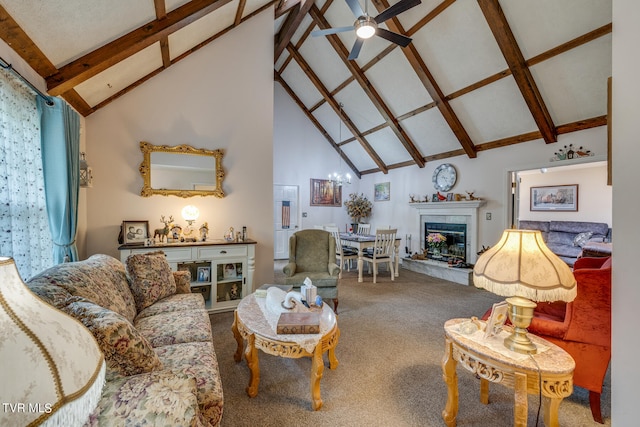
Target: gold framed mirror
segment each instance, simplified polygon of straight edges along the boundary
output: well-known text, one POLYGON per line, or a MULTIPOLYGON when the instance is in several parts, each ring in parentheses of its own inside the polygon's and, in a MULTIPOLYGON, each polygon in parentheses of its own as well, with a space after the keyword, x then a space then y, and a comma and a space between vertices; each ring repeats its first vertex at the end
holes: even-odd
POLYGON ((225 196, 222 185, 225 174, 222 164, 223 150, 198 149, 187 145, 168 146, 164 145, 158 146, 142 141, 140 147, 143 157, 139 170, 143 179, 143 186, 140 196, 147 197, 154 195, 173 195, 184 198, 196 196, 214 196, 220 198, 225 196))

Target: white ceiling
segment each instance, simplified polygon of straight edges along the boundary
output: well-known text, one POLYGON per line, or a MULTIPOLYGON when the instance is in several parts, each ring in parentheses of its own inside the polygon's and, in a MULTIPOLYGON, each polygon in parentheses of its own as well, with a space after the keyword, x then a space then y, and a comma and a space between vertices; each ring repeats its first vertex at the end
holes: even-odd
MULTIPOLYGON (((540 130, 490 26, 481 6, 497 0, 426 0, 398 16, 396 30, 414 38, 408 48, 387 50, 393 44, 377 36, 365 42, 358 59, 349 63, 333 48, 327 36, 311 37, 308 32, 318 28, 313 12, 323 9, 326 0, 317 0, 310 13, 305 14, 289 43, 275 60, 275 77, 292 92, 305 111, 333 141, 329 141, 353 167, 357 175, 416 165, 415 156, 425 160, 463 154, 473 157, 479 144, 500 146, 499 141, 519 141, 540 130), (442 98, 434 100, 429 89, 413 65, 416 58, 424 64, 442 98), (339 128, 338 105, 342 104, 344 124, 339 128), (472 148, 464 150, 464 133, 469 139, 472 148), (417 25, 426 17, 433 18, 424 25, 417 25), (350 82, 354 73, 361 77, 350 82), (407 144, 417 150, 413 155, 407 144)), ((584 36, 612 22, 611 0, 546 0, 526 1, 502 0, 498 2, 537 89, 541 104, 548 110, 553 129, 564 125, 576 131, 578 124, 591 120, 599 126, 607 112, 607 79, 611 74, 611 28, 585 40, 584 36)), ((136 45, 125 38, 147 23, 156 28, 186 10, 196 10, 215 2, 204 0, 111 0, 0 0, 0 4, 40 51, 25 59, 35 65, 34 57, 47 60, 62 75, 76 64, 90 61, 103 46, 123 36, 123 50, 136 45), (161 18, 163 6, 168 18, 161 18)), ((273 6, 276 11, 274 30, 277 34, 296 13, 299 1, 221 0, 225 4, 195 20, 183 17, 181 28, 145 46, 137 47, 123 60, 106 66, 61 92, 63 96, 86 116, 199 46, 251 18, 251 14, 273 6)), ((323 16, 333 28, 352 25, 355 18, 344 0, 332 0, 323 16)), ((347 53, 356 39, 353 31, 339 33, 337 39, 347 53)), ((376 0, 367 7, 372 17, 385 7, 384 0, 376 0)), ((4 40, 13 37, 11 31, 0 31, 4 40)), ((394 25, 391 19, 380 27, 394 25)), ((34 65, 37 72, 48 68, 34 65)))

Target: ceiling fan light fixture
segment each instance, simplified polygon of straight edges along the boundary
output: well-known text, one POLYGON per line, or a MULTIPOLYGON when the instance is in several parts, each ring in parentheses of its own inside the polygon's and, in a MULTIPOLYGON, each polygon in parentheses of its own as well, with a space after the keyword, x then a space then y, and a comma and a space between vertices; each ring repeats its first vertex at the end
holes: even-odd
POLYGON ((356 34, 359 38, 366 39, 371 38, 376 33, 377 25, 376 21, 372 18, 368 16, 362 16, 353 24, 356 30, 356 34))

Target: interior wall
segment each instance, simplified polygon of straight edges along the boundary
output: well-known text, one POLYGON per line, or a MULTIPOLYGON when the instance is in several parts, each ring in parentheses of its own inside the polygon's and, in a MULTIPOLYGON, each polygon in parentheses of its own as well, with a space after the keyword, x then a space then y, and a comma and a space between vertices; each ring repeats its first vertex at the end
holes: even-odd
POLYGON ((519 219, 524 220, 548 221, 552 220, 563 221, 576 221, 599 222, 605 223, 611 226, 612 222, 612 187, 607 185, 607 162, 597 162, 589 165, 582 165, 567 169, 566 167, 548 168, 544 174, 538 169, 517 174, 521 178, 519 186, 519 219), (556 211, 531 211, 530 189, 533 187, 563 185, 573 185, 578 184, 578 212, 556 211))
POLYGON ((94 187, 86 190, 88 202, 87 254, 104 253, 119 257, 117 238, 122 220, 148 220, 151 230, 161 227, 160 217, 172 215, 177 223, 185 225, 181 217, 181 209, 188 204, 196 205, 201 213, 196 225, 208 222, 211 238, 222 238, 231 226, 237 230, 246 225, 249 237, 257 241, 255 285, 271 282, 273 278, 273 230, 272 197, 273 163, 265 160, 273 158, 273 10, 269 9, 182 60, 90 116, 86 119, 88 160, 94 171, 94 187), (141 197, 142 179, 138 169, 142 158, 139 141, 146 141, 156 145, 188 144, 198 148, 223 149, 225 153, 222 163, 226 174, 223 184, 224 198, 207 197, 183 198, 172 196, 141 197))
POLYGON ((635 323, 640 297, 640 287, 638 283, 638 243, 640 239, 640 229, 637 218, 640 211, 640 199, 636 195, 640 178, 640 171, 636 155, 638 136, 638 112, 640 108, 640 80, 636 74, 640 66, 640 57, 633 53, 637 51, 637 42, 640 38, 640 27, 637 20, 640 15, 640 3, 635 0, 613 0, 612 99, 612 115, 613 219, 615 238, 612 274, 613 287, 612 294, 612 361, 611 365, 612 391, 612 425, 628 426, 637 424, 637 388, 640 383, 640 368, 637 362, 637 356, 640 352, 640 342, 633 338, 638 333, 635 323))

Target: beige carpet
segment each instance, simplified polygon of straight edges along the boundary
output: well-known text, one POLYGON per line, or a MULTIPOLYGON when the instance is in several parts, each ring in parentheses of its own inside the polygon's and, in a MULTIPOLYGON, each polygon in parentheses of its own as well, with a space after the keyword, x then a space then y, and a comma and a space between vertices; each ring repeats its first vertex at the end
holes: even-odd
MULTIPOLYGON (((245 360, 237 364, 232 359, 237 345, 230 330, 233 318, 232 312, 211 315, 215 347, 221 372, 225 402, 222 426, 300 426, 304 425, 357 426, 444 426, 441 413, 446 401, 446 390, 440 365, 444 346, 443 324, 447 319, 482 315, 491 304, 501 299, 485 291, 444 281, 401 269, 399 278, 392 282, 386 272, 381 273, 375 285, 365 276, 365 283, 357 283, 356 272, 345 273, 340 283, 339 324, 341 336, 336 352, 339 364, 336 370, 330 370, 325 355, 325 370, 321 385, 323 408, 319 411, 311 411, 309 383, 310 359, 284 359, 259 353, 261 377, 258 396, 249 399, 245 391, 250 376, 245 360)), ((479 403, 479 381, 470 373, 459 367, 458 372, 460 409, 457 420, 459 426, 513 426, 513 390, 499 385, 491 385, 489 406, 479 403)), ((575 387, 574 395, 562 402, 559 421, 561 426, 600 426, 591 419, 587 391, 575 387)), ((608 375, 603 396, 603 415, 606 425, 610 425, 610 384, 608 375)), ((529 426, 536 426, 538 396, 529 396, 529 426)), ((541 413, 538 425, 543 426, 541 413)))

